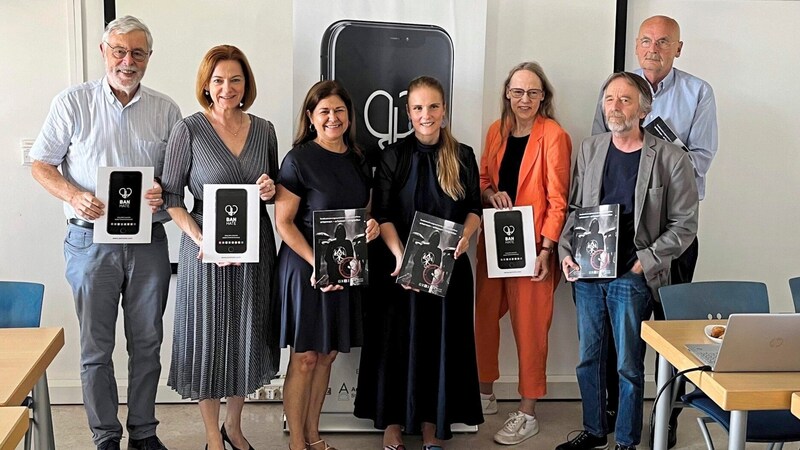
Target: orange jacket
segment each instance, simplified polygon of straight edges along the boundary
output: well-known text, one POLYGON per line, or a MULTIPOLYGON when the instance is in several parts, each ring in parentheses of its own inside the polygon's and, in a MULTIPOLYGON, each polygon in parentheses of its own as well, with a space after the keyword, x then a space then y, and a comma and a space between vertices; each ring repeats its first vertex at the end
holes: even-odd
MULTIPOLYGON (((521 164, 515 205, 520 206, 529 205, 533 207, 537 247, 541 242, 541 235, 557 243, 567 216, 567 200, 569 189, 572 144, 569 136, 556 121, 538 116, 534 122, 521 164)), ((506 148, 507 138, 501 136, 501 124, 499 119, 491 125, 488 131, 480 165, 480 184, 481 192, 490 187, 497 192, 499 180, 499 171, 506 148)))

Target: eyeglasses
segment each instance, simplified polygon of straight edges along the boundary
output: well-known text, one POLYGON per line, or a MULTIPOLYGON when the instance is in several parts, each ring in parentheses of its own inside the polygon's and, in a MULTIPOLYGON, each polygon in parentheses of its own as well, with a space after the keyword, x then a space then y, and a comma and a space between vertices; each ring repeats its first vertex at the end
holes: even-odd
POLYGON ((544 93, 541 89, 533 89, 527 90, 516 88, 509 88, 508 90, 511 97, 516 99, 520 99, 526 94, 532 100, 539 99, 543 97, 544 93))
POLYGON ((654 45, 657 48, 662 49, 666 49, 672 46, 676 42, 672 42, 666 39, 659 39, 654 42, 654 41, 649 38, 638 38, 639 45, 643 48, 649 48, 654 45))
POLYGON ((129 50, 123 47, 113 47, 109 43, 104 41, 104 42, 111 53, 116 59, 124 59, 127 53, 131 53, 132 58, 137 62, 141 62, 147 59, 153 51, 144 51, 139 49, 129 50))

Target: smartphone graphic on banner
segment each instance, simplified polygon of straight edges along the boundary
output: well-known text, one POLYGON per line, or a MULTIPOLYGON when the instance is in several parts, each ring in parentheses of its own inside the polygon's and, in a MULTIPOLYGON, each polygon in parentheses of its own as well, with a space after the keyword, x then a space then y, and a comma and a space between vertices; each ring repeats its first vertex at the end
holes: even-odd
POLYGON ((111 235, 135 234, 139 233, 142 190, 142 173, 137 171, 114 171, 110 173, 109 183, 107 233, 111 235))
POLYGON ((247 249, 247 192, 243 189, 217 189, 216 194, 216 227, 215 246, 216 252, 221 254, 230 253, 244 253, 247 249))
POLYGON ((406 110, 406 89, 411 80, 422 75, 433 76, 444 86, 448 120, 450 119, 450 102, 452 93, 454 52, 451 38, 443 28, 433 25, 343 20, 331 24, 323 35, 321 46, 321 71, 322 79, 339 81, 351 95, 356 113, 356 121, 358 141, 371 164, 375 165, 382 149, 412 133, 406 110))
POLYGON ((497 254, 498 268, 505 269, 521 268, 525 266, 525 252, 522 213, 517 210, 512 210, 508 211, 497 211, 494 216, 495 238, 497 250, 497 254))

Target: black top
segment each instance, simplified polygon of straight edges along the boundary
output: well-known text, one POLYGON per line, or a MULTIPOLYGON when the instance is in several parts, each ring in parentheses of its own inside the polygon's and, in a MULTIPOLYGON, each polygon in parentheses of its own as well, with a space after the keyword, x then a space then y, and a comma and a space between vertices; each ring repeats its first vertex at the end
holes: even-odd
POLYGON ((620 276, 630 270, 637 259, 636 250, 634 243, 634 204, 635 190, 638 174, 641 149, 628 153, 620 151, 612 142, 609 147, 604 169, 600 204, 620 204, 620 214, 618 235, 617 262, 617 275, 620 276))
POLYGON ((480 199, 479 171, 472 147, 459 144, 458 155, 460 165, 459 176, 466 195, 463 199, 454 200, 444 192, 438 182, 436 167, 439 153, 438 146, 429 146, 419 143, 413 135, 388 147, 383 152, 375 176, 375 188, 373 194, 373 215, 380 223, 392 222, 397 230, 401 241, 406 242, 415 213, 418 211, 461 224, 465 222, 469 212, 481 216, 482 210, 480 199))
POLYGON ((284 159, 278 175, 277 183, 301 198, 294 222, 309 243, 312 243, 313 227, 313 211, 318 210, 364 208, 369 203, 370 193, 370 170, 363 157, 349 149, 344 153, 340 154, 325 150, 312 140, 293 148, 284 159))
POLYGON ((516 204, 516 198, 520 169, 525 150, 529 139, 530 134, 522 137, 515 137, 509 134, 507 141, 506 149, 499 170, 499 175, 498 190, 507 192, 513 203, 516 204))

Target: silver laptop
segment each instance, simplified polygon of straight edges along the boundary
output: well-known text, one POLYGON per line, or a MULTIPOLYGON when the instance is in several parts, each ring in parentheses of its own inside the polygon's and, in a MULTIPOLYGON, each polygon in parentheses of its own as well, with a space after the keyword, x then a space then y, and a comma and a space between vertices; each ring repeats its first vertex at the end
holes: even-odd
POLYGON ((704 364, 711 366, 714 372, 800 372, 800 314, 730 314, 722 344, 687 344, 686 348, 704 364))

